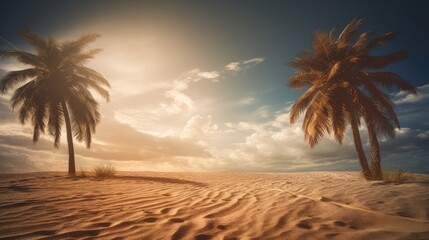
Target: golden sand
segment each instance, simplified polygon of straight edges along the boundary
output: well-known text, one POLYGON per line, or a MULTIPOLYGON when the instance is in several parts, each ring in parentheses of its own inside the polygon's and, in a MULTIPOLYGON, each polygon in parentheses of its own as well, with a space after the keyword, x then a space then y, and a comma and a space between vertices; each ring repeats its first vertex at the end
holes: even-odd
POLYGON ((0 174, 0 239, 190 239, 312 239, 429 239, 429 175, 417 175, 412 183, 397 185, 365 181, 355 172, 270 173, 121 173, 113 179, 105 179, 69 177, 64 173, 0 174))

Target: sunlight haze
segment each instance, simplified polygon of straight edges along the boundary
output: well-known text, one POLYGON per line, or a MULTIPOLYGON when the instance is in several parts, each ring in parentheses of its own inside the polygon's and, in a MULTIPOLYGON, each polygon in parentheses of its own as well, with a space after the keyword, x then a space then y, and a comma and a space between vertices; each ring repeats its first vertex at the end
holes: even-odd
MULTIPOLYGON (((259 171, 359 170, 349 127, 342 147, 330 136, 326 136, 317 147, 311 148, 305 141, 301 127, 302 119, 290 126, 289 117, 290 107, 303 91, 292 91, 287 85, 287 80, 296 71, 287 65, 300 51, 311 48, 311 38, 314 30, 328 31, 332 28, 342 29, 353 17, 364 18, 363 31, 373 29, 377 32, 396 31, 399 36, 381 50, 406 49, 410 57, 389 67, 400 74, 418 89, 418 96, 404 94, 395 89, 389 90, 397 106, 397 112, 402 128, 394 139, 380 139, 383 166, 397 166, 419 172, 429 172, 427 161, 429 138, 428 114, 425 107, 428 103, 429 87, 422 63, 429 61, 427 45, 417 45, 415 39, 427 37, 427 32, 410 29, 407 25, 422 20, 428 24, 428 19, 423 10, 417 10, 407 18, 398 17, 396 10, 384 9, 386 16, 381 20, 375 15, 382 7, 377 5, 368 11, 354 4, 336 3, 308 8, 307 1, 286 3, 276 1, 260 7, 257 1, 223 1, 222 5, 209 1, 192 1, 181 4, 164 1, 141 2, 135 1, 90 1, 79 4, 39 1, 45 8, 23 6, 23 12, 19 17, 9 13, 2 17, 0 36, 19 48, 30 50, 19 38, 19 28, 26 26, 44 37, 52 36, 62 41, 75 39, 86 33, 97 33, 101 35, 90 47, 104 49, 87 65, 102 74, 111 83, 110 102, 100 101, 102 118, 94 136, 91 149, 86 149, 83 143, 75 142, 77 168, 89 169, 105 160, 123 171, 259 171), (350 10, 347 14, 330 15, 329 10, 337 4, 350 10), (54 9, 54 14, 39 21, 33 20, 54 9), (297 9, 307 9, 307 13, 302 15, 296 13, 297 9), (16 22, 10 20, 21 18, 16 22)), ((42 135, 38 143, 33 144, 31 126, 18 124, 17 113, 10 110, 8 94, 0 96, 0 172, 61 171, 67 167, 67 140, 64 128, 59 149, 54 149, 51 136, 42 135)), ((2 59, 0 73, 21 68, 16 62, 2 59)), ((364 148, 370 148, 364 124, 360 129, 364 148)), ((1 48, 11 48, 5 41, 0 41, 1 48)), ((394 9, 400 8, 402 4, 394 2, 394 9)), ((411 12, 404 8, 406 15, 411 12)), ((426 6, 424 2, 414 2, 426 6)))

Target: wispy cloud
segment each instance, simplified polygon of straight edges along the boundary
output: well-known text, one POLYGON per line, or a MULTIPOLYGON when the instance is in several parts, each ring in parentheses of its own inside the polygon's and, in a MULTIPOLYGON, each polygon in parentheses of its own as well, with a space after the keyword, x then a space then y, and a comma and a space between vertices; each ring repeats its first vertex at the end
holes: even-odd
POLYGON ((243 62, 244 65, 255 65, 259 64, 265 60, 264 58, 260 57, 256 58, 254 58, 244 61, 243 62))
MULTIPOLYGON (((171 170, 191 169, 195 167, 180 162, 185 158, 209 158, 210 154, 202 147, 197 144, 193 141, 189 141, 175 137, 160 137, 147 134, 140 132, 126 124, 119 123, 113 116, 105 115, 101 124, 97 129, 97 132, 90 150, 86 149, 83 145, 75 143, 75 147, 78 161, 80 166, 87 167, 93 166, 100 160, 108 160, 116 162, 129 161, 140 162, 140 170, 143 170, 141 166, 151 166, 151 168, 165 171, 171 170), (168 164, 168 168, 163 165, 168 164)), ((54 149, 51 141, 47 138, 41 138, 38 143, 33 144, 30 135, 20 133, 24 128, 11 130, 7 135, 2 133, 0 136, 0 148, 2 159, 0 166, 0 172, 21 171, 49 170, 56 171, 66 169, 67 163, 67 149, 65 141, 62 141, 60 149, 54 149)), ((119 169, 124 169, 133 170, 126 167, 126 165, 119 164, 119 169)))
POLYGON ((193 111, 195 109, 194 102, 189 96, 179 90, 173 89, 174 90, 169 90, 165 92, 165 97, 172 99, 172 103, 167 103, 161 102, 160 104, 161 108, 166 110, 167 113, 172 114, 176 114, 181 112, 184 108, 189 111, 193 111))
POLYGON ((246 60, 232 62, 228 64, 224 67, 225 70, 231 72, 237 72, 250 68, 259 64, 263 62, 265 59, 261 57, 257 57, 259 58, 254 58, 246 60))
POLYGON ((210 72, 198 72, 197 76, 198 75, 200 77, 208 79, 215 79, 219 77, 220 75, 221 74, 217 71, 212 71, 210 72))
POLYGON ((232 62, 228 64, 225 67, 226 70, 231 71, 239 71, 241 70, 240 63, 241 62, 232 62))
MULTIPOLYGON (((180 132, 181 127, 179 122, 187 123, 188 119, 199 113, 195 101, 191 96, 189 92, 194 84, 204 81, 214 82, 218 82, 228 77, 229 71, 221 70, 202 70, 199 68, 195 68, 181 74, 173 80, 171 84, 155 90, 158 92, 162 92, 149 97, 156 100, 149 105, 139 106, 134 108, 128 107, 124 109, 116 110, 117 120, 123 123, 134 127, 140 131, 158 136, 180 132), (177 123, 173 124, 170 119, 175 119, 177 123), (167 127, 168 124, 163 124, 163 122, 168 122, 170 127, 167 127), (171 126, 175 126, 173 129, 171 126)), ((240 64, 246 68, 254 66, 263 61, 263 58, 256 58, 243 61, 240 64)), ((253 103, 257 100, 251 96, 237 101, 239 106, 248 105, 253 103)), ((146 99, 148 95, 146 92, 142 97, 146 99)))
POLYGON ((401 91, 394 95, 394 103, 399 105, 400 104, 415 103, 420 102, 429 98, 429 84, 428 84, 418 87, 417 88, 417 95, 411 94, 404 91, 401 91))
MULTIPOLYGON (((339 145, 332 136, 326 136, 319 145, 314 148, 310 148, 304 140, 303 132, 301 129, 301 122, 293 125, 288 125, 289 113, 288 111, 275 115, 275 118, 263 123, 247 122, 240 122, 236 124, 230 123, 226 126, 233 130, 245 133, 244 141, 238 142, 231 149, 224 149, 216 153, 217 154, 228 161, 233 165, 252 171, 286 171, 290 170, 323 169, 327 166, 331 166, 331 169, 341 169, 343 165, 350 169, 359 170, 359 167, 350 128, 346 133, 345 139, 343 145, 339 145)), ((407 156, 411 156, 415 153, 420 155, 429 153, 425 150, 424 145, 429 144, 429 134, 427 131, 407 129, 398 130, 396 139, 390 139, 380 142, 382 150, 383 159, 385 164, 391 159, 400 153, 402 157, 407 156)), ((361 129, 361 135, 367 154, 370 150, 369 147, 367 134, 365 129, 361 129)))
POLYGON ((254 104, 256 102, 256 98, 252 97, 246 97, 241 99, 237 102, 238 107, 239 106, 251 105, 254 104))
POLYGON ((268 118, 270 117, 270 113, 269 109, 270 107, 266 105, 265 105, 263 106, 262 106, 256 109, 254 113, 260 118, 268 118))
MULTIPOLYGON (((218 129, 218 126, 212 122, 212 118, 210 115, 206 117, 203 117, 199 115, 193 115, 187 122, 180 136, 185 139, 193 139, 197 141, 203 140, 205 135, 207 135, 218 129)), ((200 143, 204 144, 204 142, 200 142, 200 143)))

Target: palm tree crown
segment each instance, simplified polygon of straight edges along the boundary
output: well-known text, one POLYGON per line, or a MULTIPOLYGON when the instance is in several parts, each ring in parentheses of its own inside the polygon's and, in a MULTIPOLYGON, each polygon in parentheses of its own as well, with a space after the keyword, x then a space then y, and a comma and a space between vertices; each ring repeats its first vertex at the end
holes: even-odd
POLYGON ((99 105, 92 95, 90 90, 94 90, 105 99, 109 101, 109 92, 105 89, 111 85, 103 76, 94 70, 85 66, 86 62, 94 57, 101 49, 86 50, 86 46, 97 38, 96 34, 85 35, 74 41, 58 42, 52 38, 42 39, 32 32, 27 30, 21 33, 23 39, 34 48, 36 52, 27 52, 19 50, 0 50, 0 56, 15 59, 29 67, 22 70, 8 72, 0 81, 0 92, 4 94, 17 85, 23 84, 15 90, 11 98, 12 109, 19 108, 19 119, 22 124, 30 122, 34 128, 33 135, 33 142, 38 141, 40 134, 46 131, 54 137, 54 146, 59 148, 62 125, 66 123, 69 151, 69 173, 74 174, 74 152, 72 138, 72 132, 79 141, 85 141, 87 148, 91 146, 91 138, 96 126, 100 121, 99 105))
POLYGON ((312 147, 319 143, 325 133, 333 133, 337 142, 342 143, 346 127, 349 123, 352 127, 356 148, 364 175, 369 179, 371 175, 361 143, 358 128, 362 117, 368 128, 372 149, 372 177, 381 178, 381 169, 379 165, 379 153, 376 133, 394 138, 396 128, 400 128, 393 103, 380 87, 395 87, 416 94, 415 88, 393 72, 376 71, 394 62, 405 58, 406 54, 402 51, 380 56, 373 56, 369 54, 373 48, 394 38, 394 33, 387 33, 369 40, 370 33, 366 32, 354 37, 362 20, 354 19, 349 23, 338 37, 334 35, 334 31, 327 33, 318 31, 314 32, 312 51, 302 53, 288 64, 298 70, 288 81, 289 86, 294 89, 310 87, 293 105, 290 115, 290 122, 294 123, 302 112, 306 110, 303 125, 306 140, 312 147))

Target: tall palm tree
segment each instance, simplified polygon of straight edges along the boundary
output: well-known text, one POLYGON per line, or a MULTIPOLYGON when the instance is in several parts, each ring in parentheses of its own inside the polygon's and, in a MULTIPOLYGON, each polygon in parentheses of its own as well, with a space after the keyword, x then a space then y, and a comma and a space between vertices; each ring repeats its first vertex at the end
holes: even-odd
POLYGON ((78 141, 85 141, 87 148, 90 148, 92 135, 95 131, 95 127, 100 121, 99 105, 92 95, 90 90, 95 91, 107 101, 109 100, 109 93, 106 87, 110 87, 109 82, 100 74, 94 70, 85 66, 86 62, 93 58, 101 49, 86 50, 87 45, 95 40, 99 36, 95 34, 85 35, 74 41, 59 42, 52 38, 42 39, 29 30, 21 31, 22 38, 34 48, 35 52, 27 52, 19 50, 0 50, 0 56, 15 59, 29 67, 22 70, 8 72, 0 81, 0 91, 3 95, 18 84, 24 84, 15 90, 11 98, 12 109, 19 107, 19 118, 21 125, 30 122, 34 128, 32 141, 37 142, 41 133, 45 133, 46 127, 49 134, 54 137, 54 147, 58 148, 60 143, 61 129, 65 121, 69 156, 69 174, 75 175, 75 162, 73 140, 73 134, 78 141))
POLYGON ((306 140, 312 148, 319 143, 325 133, 329 134, 333 132, 335 138, 341 145, 346 127, 350 123, 356 149, 363 174, 368 179, 382 179, 382 173, 380 159, 380 153, 377 135, 395 137, 395 129, 400 127, 394 108, 394 104, 380 87, 395 87, 416 94, 416 89, 395 73, 380 71, 379 70, 394 62, 404 59, 407 55, 402 51, 379 56, 370 56, 370 51, 375 47, 381 45, 395 37, 394 33, 387 33, 369 40, 370 32, 364 32, 356 38, 355 36, 362 21, 354 18, 344 29, 338 37, 334 35, 334 29, 328 33, 316 31, 313 38, 312 51, 302 53, 288 64, 298 70, 288 81, 289 86, 294 89, 310 87, 292 106, 290 116, 290 122, 294 123, 302 112, 306 110, 303 123, 303 128, 306 140), (362 146, 359 130, 362 118, 367 126, 372 155, 370 169, 362 146))

